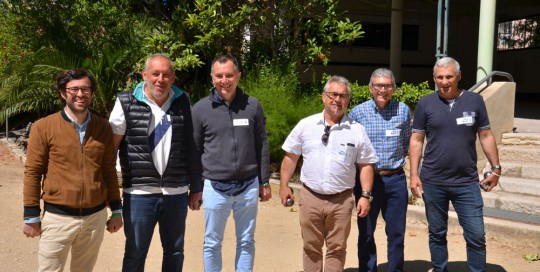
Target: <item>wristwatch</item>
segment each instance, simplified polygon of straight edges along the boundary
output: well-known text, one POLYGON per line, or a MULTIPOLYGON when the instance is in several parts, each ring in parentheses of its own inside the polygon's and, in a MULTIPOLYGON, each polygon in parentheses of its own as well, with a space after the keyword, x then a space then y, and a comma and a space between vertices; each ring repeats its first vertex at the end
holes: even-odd
POLYGON ((363 191, 362 191, 360 196, 369 200, 370 203, 373 199, 372 193, 371 192, 363 191))
POLYGON ((502 172, 502 168, 501 165, 493 165, 491 168, 492 172, 494 170, 501 170, 502 172))

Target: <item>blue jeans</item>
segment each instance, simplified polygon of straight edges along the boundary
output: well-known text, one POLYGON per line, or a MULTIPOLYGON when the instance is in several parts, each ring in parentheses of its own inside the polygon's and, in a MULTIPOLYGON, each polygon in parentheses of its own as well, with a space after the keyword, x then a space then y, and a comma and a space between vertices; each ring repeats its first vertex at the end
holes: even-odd
POLYGON ((154 231, 157 222, 159 225, 159 230, 163 250, 162 271, 182 271, 184 256, 184 244, 185 224, 187 213, 187 208, 188 194, 172 195, 153 194, 145 195, 136 195, 123 193, 123 207, 124 231, 126 238, 125 252, 123 262, 122 271, 129 272, 144 271, 145 261, 154 231))
MULTIPOLYGON (((404 236, 406 224, 406 216, 408 201, 407 183, 405 173, 401 173, 385 176, 375 175, 372 192, 373 198, 368 216, 364 218, 358 218, 357 223, 359 232, 358 241, 358 251, 359 271, 377 271, 377 257, 376 244, 374 238, 378 215, 381 211, 385 222, 385 232, 387 236, 388 271, 394 271, 398 272, 403 271, 404 259, 404 236)), ((354 191, 356 201, 358 201, 361 191, 357 184, 354 191)))
POLYGON ((464 237, 466 242, 467 260, 468 267, 470 272, 486 271, 486 246, 483 215, 483 201, 478 184, 474 184, 463 186, 445 186, 428 184, 424 183, 423 185, 426 214, 429 226, 429 243, 431 255, 431 261, 435 272, 446 272, 448 263, 447 234, 449 202, 451 202, 457 214, 459 222, 463 229, 464 237))
POLYGON ((235 222, 236 238, 236 253, 235 264, 237 272, 242 272, 253 271, 255 248, 255 242, 254 237, 258 207, 258 188, 259 190, 258 177, 251 184, 244 192, 236 196, 228 196, 212 188, 211 181, 206 179, 204 182, 203 197, 204 204, 203 204, 205 220, 205 234, 203 252, 204 270, 207 272, 222 272, 222 243, 227 220, 232 210, 235 222))

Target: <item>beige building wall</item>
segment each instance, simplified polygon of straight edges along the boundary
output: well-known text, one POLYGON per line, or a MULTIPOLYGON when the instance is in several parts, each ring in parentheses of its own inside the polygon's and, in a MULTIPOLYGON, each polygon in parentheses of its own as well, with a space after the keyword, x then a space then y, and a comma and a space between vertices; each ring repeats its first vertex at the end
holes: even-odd
MULTIPOLYGON (((483 85, 476 89, 475 92, 480 92, 484 99, 488 113, 492 132, 493 132, 498 145, 500 145, 503 133, 508 133, 513 131, 514 123, 514 108, 515 102, 516 82, 494 82, 487 88, 483 85)), ((485 167, 487 160, 479 141, 477 141, 476 149, 478 156, 478 161, 477 165, 480 172, 485 167)))

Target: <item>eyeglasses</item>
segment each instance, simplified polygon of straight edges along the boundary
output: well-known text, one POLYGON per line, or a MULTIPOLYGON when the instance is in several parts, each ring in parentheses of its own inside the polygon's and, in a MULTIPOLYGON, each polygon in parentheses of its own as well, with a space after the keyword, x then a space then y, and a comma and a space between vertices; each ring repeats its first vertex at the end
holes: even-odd
POLYGON ((325 125, 324 133, 321 138, 321 142, 322 141, 324 145, 327 145, 329 137, 330 131, 330 127, 328 124, 326 127, 325 125))
POLYGON ((394 85, 392 84, 374 84, 370 85, 376 90, 379 91, 383 89, 383 88, 387 90, 390 90, 394 88, 394 85))
POLYGON ((71 94, 76 94, 80 91, 84 94, 88 94, 92 92, 92 89, 90 87, 84 86, 82 87, 67 87, 66 90, 68 92, 71 94))
POLYGON ((347 93, 328 92, 324 92, 329 98, 333 100, 337 98, 338 97, 340 97, 342 99, 347 99, 349 98, 349 94, 347 93))

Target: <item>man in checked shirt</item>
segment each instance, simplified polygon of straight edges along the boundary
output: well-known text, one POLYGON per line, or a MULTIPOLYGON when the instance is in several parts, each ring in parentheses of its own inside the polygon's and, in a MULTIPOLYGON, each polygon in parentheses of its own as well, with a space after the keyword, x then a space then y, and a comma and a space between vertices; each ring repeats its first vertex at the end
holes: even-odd
MULTIPOLYGON (((405 104, 391 99, 395 88, 395 79, 393 74, 389 69, 379 68, 373 72, 370 79, 369 88, 373 98, 353 108, 349 114, 350 117, 364 126, 379 159, 375 166, 372 194, 373 198, 368 216, 364 218, 358 218, 357 223, 359 232, 358 241, 358 249, 359 271, 377 271, 376 245, 374 239, 374 234, 379 213, 381 212, 386 223, 385 230, 387 236, 388 271, 403 271, 404 259, 404 238, 408 200, 408 195, 406 178, 403 168, 408 150, 411 133, 411 116, 410 109, 405 104)), ((357 185, 354 191, 356 200, 360 199, 360 190, 357 185)))

